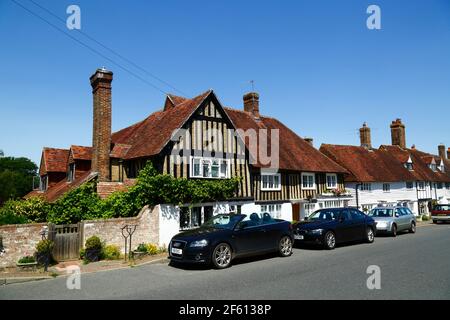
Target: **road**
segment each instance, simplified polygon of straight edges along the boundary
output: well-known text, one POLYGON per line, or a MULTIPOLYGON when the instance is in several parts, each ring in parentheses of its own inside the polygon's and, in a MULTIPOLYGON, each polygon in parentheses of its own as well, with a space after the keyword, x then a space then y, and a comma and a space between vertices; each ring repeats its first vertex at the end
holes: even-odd
POLYGON ((81 290, 67 290, 65 277, 48 280, 7 285, 0 287, 0 299, 358 299, 450 299, 450 224, 418 226, 416 234, 402 234, 395 238, 378 236, 373 244, 358 244, 342 246, 332 251, 327 251, 316 248, 295 249, 292 257, 282 258, 271 255, 258 259, 242 260, 225 270, 213 270, 205 268, 195 268, 181 269, 162 264, 147 265, 126 269, 81 275, 81 290), (369 265, 378 265, 381 271, 381 290, 368 290, 366 283, 369 276, 366 272, 369 265))

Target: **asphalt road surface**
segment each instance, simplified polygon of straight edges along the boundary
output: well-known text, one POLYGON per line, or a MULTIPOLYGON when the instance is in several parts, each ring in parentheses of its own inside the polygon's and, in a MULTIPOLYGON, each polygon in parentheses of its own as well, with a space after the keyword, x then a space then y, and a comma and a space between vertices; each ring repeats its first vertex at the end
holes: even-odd
POLYGON ((332 251, 327 251, 312 247, 296 249, 291 257, 283 258, 271 255, 258 258, 236 261, 233 266, 225 270, 214 270, 206 268, 194 268, 182 269, 169 266, 165 263, 148 265, 126 269, 81 275, 81 290, 67 290, 65 277, 55 279, 0 286, 0 299, 357 299, 450 299, 450 224, 418 226, 416 234, 401 234, 397 238, 385 237, 377 237, 374 244, 356 244, 341 246, 332 251), (381 273, 381 289, 369 290, 366 283, 369 276, 366 269, 372 265, 379 266, 381 273))

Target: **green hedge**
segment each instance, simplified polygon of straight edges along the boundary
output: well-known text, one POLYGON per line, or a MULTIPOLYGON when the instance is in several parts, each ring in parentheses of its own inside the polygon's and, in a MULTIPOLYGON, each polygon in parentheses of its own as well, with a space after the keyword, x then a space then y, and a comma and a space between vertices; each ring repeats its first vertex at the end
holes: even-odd
POLYGON ((237 189, 240 179, 236 178, 224 180, 189 180, 185 178, 175 178, 171 176, 157 173, 149 160, 146 166, 140 172, 136 184, 125 191, 117 192, 105 199, 100 199, 96 192, 96 182, 89 182, 68 192, 54 203, 47 203, 42 198, 36 197, 25 200, 8 201, 0 210, 0 224, 12 224, 32 222, 49 222, 57 224, 65 224, 76 223, 82 220, 88 220, 136 216, 141 208, 146 205, 169 204, 200 203, 208 201, 220 201, 233 197, 237 189))

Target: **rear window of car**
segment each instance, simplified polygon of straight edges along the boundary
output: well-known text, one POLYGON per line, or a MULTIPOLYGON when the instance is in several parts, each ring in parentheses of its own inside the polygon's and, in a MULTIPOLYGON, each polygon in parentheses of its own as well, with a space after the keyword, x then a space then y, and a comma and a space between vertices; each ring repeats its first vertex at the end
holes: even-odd
POLYGON ((392 217, 393 215, 393 209, 374 209, 369 212, 369 216, 374 217, 392 217))

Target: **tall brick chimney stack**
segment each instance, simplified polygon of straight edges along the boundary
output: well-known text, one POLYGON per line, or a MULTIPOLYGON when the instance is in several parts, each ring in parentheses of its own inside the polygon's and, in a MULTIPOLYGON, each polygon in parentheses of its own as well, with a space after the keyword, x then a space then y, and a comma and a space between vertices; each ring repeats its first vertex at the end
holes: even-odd
POLYGON ((449 159, 450 161, 450 146, 447 151, 447 159, 449 159))
POLYGON ((98 180, 101 182, 110 180, 110 162, 111 128, 111 83, 113 79, 113 73, 103 68, 98 70, 90 77, 90 81, 93 91, 93 146, 92 169, 93 171, 98 173, 98 180))
POLYGON ((406 148, 406 139, 405 126, 402 122, 401 119, 397 119, 393 121, 392 122, 390 126, 391 130, 391 133, 392 145, 396 145, 401 147, 402 149, 406 148))
POLYGON ((371 131, 369 127, 368 128, 367 123, 364 123, 362 127, 359 129, 360 135, 360 142, 361 146, 365 148, 370 149, 372 148, 371 139, 371 131))
POLYGON ((259 119, 260 116, 259 111, 259 94, 255 92, 251 92, 246 94, 243 96, 244 107, 244 111, 246 111, 252 113, 255 118, 259 119))
POLYGON ((446 149, 445 145, 441 144, 438 147, 438 152, 439 156, 443 159, 444 159, 448 158, 446 156, 446 149))

